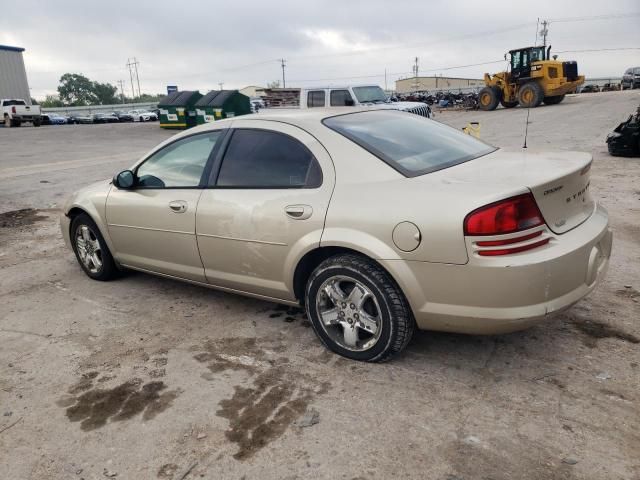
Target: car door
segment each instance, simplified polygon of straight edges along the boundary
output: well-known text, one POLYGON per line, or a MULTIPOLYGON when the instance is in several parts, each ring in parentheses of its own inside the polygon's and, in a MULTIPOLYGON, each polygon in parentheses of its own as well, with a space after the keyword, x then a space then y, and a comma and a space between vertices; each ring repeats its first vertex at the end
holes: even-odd
POLYGON ((208 176, 209 160, 224 131, 218 130, 187 136, 170 143, 153 153, 135 168, 136 182, 133 189, 119 189, 114 186, 108 196, 106 206, 106 215, 109 233, 114 246, 116 259, 124 265, 197 281, 205 282, 204 269, 198 252, 195 230, 197 204, 208 176))
POLYGON ((324 147, 310 134, 299 128, 285 123, 253 120, 235 120, 229 135, 225 153, 217 158, 212 171, 211 187, 204 191, 198 206, 196 225, 197 238, 207 280, 217 286, 284 300, 294 300, 292 288, 293 270, 298 259, 307 251, 319 245, 327 209, 333 188, 335 175, 332 161, 324 147))

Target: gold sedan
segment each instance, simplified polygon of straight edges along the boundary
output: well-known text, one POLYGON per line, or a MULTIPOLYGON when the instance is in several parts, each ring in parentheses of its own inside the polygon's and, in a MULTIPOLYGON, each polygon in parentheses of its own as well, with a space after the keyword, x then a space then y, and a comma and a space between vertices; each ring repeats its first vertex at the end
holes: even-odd
POLYGON ((66 204, 61 222, 63 235, 87 275, 95 280, 111 280, 121 269, 133 269, 291 305, 303 304, 318 336, 329 349, 356 360, 381 361, 403 350, 415 328, 481 334, 519 330, 561 312, 588 294, 604 278, 613 242, 606 211, 594 202, 589 190, 591 156, 580 152, 503 151, 434 121, 416 115, 385 109, 347 109, 269 112, 224 120, 182 132, 156 147, 131 168, 74 194, 66 204))

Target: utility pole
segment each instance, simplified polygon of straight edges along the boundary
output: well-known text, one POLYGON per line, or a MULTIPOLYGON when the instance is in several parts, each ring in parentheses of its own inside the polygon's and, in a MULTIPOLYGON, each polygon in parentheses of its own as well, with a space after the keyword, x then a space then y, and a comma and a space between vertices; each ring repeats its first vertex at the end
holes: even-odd
POLYGON ((286 60, 284 59, 280 59, 282 71, 282 76, 283 88, 286 88, 285 76, 285 72, 286 60))
POLYGON ((387 90, 388 90, 387 85, 387 70, 386 67, 384 71, 385 85, 385 94, 387 90))
POLYGON ((135 97, 135 92, 134 87, 132 70, 131 68, 133 64, 131 63, 130 59, 128 59, 126 65, 128 69, 130 74, 130 78, 132 91, 132 102, 135 97))
POLYGON ((119 84, 121 100, 121 103, 124 104, 124 80, 118 80, 117 83, 119 84))
POLYGON ((223 90, 223 86, 224 84, 223 82, 219 82, 219 89, 222 90, 223 90))
POLYGON ((413 85, 416 92, 419 88, 418 78, 419 76, 419 58, 415 56, 415 63, 413 67, 414 78, 415 80, 413 85))
POLYGON ((138 67, 139 63, 135 57, 134 56, 134 60, 133 64, 135 69, 135 74, 137 82, 138 92, 138 97, 142 96, 141 95, 140 85, 138 73, 138 67))
POLYGON ((547 20, 543 20, 542 25, 543 27, 539 35, 543 37, 543 45, 546 49, 547 43, 548 28, 549 23, 547 20))

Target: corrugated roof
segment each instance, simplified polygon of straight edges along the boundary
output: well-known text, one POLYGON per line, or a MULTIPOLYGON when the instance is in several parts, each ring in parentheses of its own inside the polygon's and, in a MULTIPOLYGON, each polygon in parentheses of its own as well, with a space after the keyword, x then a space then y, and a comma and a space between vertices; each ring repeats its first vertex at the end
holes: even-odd
POLYGON ((159 106, 181 106, 186 105, 194 94, 199 94, 199 91, 175 91, 161 99, 158 103, 159 106))
POLYGON ((208 93, 197 102, 196 102, 195 106, 200 107, 209 107, 220 108, 224 106, 224 104, 230 97, 239 92, 236 90, 219 90, 215 91, 211 91, 208 93))
POLYGON ((25 49, 21 47, 10 46, 4 45, 0 45, 0 50, 10 51, 21 52, 25 51, 25 49))

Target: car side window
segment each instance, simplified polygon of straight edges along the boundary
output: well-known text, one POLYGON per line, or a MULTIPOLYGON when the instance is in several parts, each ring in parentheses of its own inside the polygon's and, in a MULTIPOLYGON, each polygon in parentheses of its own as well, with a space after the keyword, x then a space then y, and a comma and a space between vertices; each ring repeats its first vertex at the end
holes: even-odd
POLYGON ((172 143, 153 154, 137 168, 137 186, 143 188, 150 188, 181 187, 186 188, 199 186, 203 172, 209 157, 222 132, 219 131, 190 136, 172 143))
POLYGON ((322 182, 322 174, 319 164, 307 147, 293 137, 274 131, 251 129, 239 129, 234 131, 223 159, 216 185, 220 187, 239 188, 314 188, 320 186, 322 182))
POLYGON ((353 100, 349 91, 347 90, 332 90, 330 94, 330 106, 349 106, 353 105, 353 100))
POLYGON ((320 90, 318 91, 309 91, 307 101, 307 107, 311 108, 314 107, 325 107, 325 90, 320 90))

